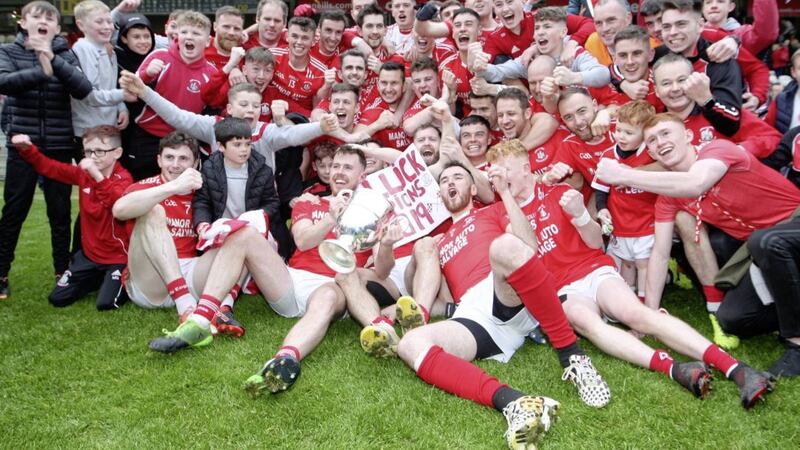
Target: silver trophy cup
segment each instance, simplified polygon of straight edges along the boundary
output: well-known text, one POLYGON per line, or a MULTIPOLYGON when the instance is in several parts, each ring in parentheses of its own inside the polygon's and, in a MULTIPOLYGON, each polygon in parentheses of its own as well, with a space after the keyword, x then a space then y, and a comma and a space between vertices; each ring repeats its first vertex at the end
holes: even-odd
POLYGON ((339 193, 340 196, 349 194, 349 199, 334 228, 337 239, 327 239, 320 244, 318 249, 320 256, 327 266, 338 273, 349 273, 356 269, 356 258, 354 253, 370 249, 379 241, 383 227, 391 215, 392 209, 391 203, 380 193, 371 189, 361 187, 354 191, 344 190, 339 193))

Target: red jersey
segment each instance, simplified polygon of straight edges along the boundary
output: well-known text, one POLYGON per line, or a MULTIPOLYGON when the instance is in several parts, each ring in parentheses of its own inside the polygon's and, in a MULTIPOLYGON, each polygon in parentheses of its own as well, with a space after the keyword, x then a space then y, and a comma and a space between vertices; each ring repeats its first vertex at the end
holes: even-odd
MULTIPOLYGON (((386 128, 375 133, 372 138, 379 142, 382 146, 396 149, 402 151, 406 149, 411 143, 411 137, 407 135, 402 126, 394 128, 386 128)), ((391 111, 389 105, 381 99, 380 103, 375 107, 367 110, 362 113, 359 120, 359 124, 366 125, 372 124, 379 118, 383 111, 391 111)))
POLYGON ((99 264, 127 264, 127 253, 125 248, 128 243, 129 236, 123 222, 117 220, 113 217, 112 210, 114 204, 133 181, 131 176, 118 162, 114 166, 113 171, 109 177, 99 182, 77 166, 60 162, 43 156, 35 145, 26 150, 19 151, 20 156, 34 168, 40 175, 62 183, 79 186, 79 202, 81 238, 82 249, 89 260, 99 264))
POLYGON ((455 302, 459 303, 464 294, 471 288, 484 279, 491 273, 491 267, 489 259, 489 252, 492 241, 505 232, 508 222, 504 206, 501 202, 479 210, 473 208, 466 216, 456 220, 444 235, 442 240, 437 244, 442 271, 455 302))
MULTIPOLYGON (((205 107, 201 94, 202 88, 218 70, 203 58, 190 64, 186 64, 181 57, 177 46, 174 42, 169 49, 162 49, 156 50, 149 54, 142 63, 137 72, 146 85, 156 80, 156 84, 154 90, 167 100, 184 110, 199 114, 205 107), (153 59, 162 60, 165 64, 164 68, 154 79, 146 74, 146 69, 153 59)), ((157 137, 164 137, 175 129, 162 120, 149 106, 145 105, 142 111, 135 121, 142 129, 157 137)))
MULTIPOLYGON (((223 109, 228 103, 228 94, 231 87, 229 81, 228 74, 225 74, 222 70, 218 70, 215 74, 211 76, 208 83, 204 86, 201 92, 203 101, 210 107, 214 108, 223 109)), ((279 96, 276 88, 270 84, 262 92, 262 98, 261 111, 259 121, 267 123, 271 122, 272 118, 271 107, 271 102, 279 96)))
MULTIPOLYGON (((611 84, 601 87, 588 89, 592 97, 596 100, 598 104, 606 106, 613 105, 623 106, 632 100, 622 90, 618 90, 611 84)), ((643 99, 655 107, 658 112, 664 109, 663 104, 658 98, 655 93, 654 81, 649 77, 649 88, 647 96, 643 99)))
POLYGON ((448 70, 454 74, 456 79, 456 96, 462 102, 463 108, 463 114, 465 117, 470 114, 471 110, 469 100, 469 96, 471 89, 470 80, 475 76, 469 70, 461 59, 459 53, 455 53, 440 63, 439 70, 440 74, 444 70, 448 70))
MULTIPOLYGON (((516 58, 529 48, 533 41, 534 37, 534 14, 531 12, 525 12, 523 18, 520 23, 520 33, 516 34, 507 28, 503 26, 492 32, 483 47, 485 52, 490 54, 491 63, 497 55, 507 55, 516 58)), ((574 15, 567 15, 567 30, 570 37, 582 46, 586 40, 595 30, 594 24, 592 20, 585 17, 574 15)))
MULTIPOLYGON (((398 247, 393 250, 393 255, 395 259, 398 259, 404 257, 413 255, 413 248, 417 240, 414 240, 402 245, 403 246, 398 247)), ((452 219, 448 217, 445 221, 440 224, 429 233, 428 236, 434 237, 446 232, 452 224, 452 219)))
POLYGON ((226 65, 230 58, 230 55, 221 55, 215 45, 216 37, 212 37, 209 44, 204 51, 205 59, 216 68, 220 70, 226 65))
POLYGON ((613 134, 610 130, 599 143, 594 144, 590 144, 584 141, 576 135, 571 134, 562 141, 561 147, 557 153, 552 163, 562 162, 568 165, 575 171, 581 173, 586 183, 590 183, 594 178, 594 174, 598 163, 601 156, 606 152, 615 148, 615 142, 613 134))
POLYGON ((693 132, 692 145, 701 145, 716 139, 727 139, 739 145, 759 159, 765 158, 773 153, 782 137, 781 133, 754 114, 744 108, 740 112, 740 129, 735 135, 728 137, 720 133, 716 129, 697 108, 684 121, 685 127, 693 132))
POLYGON ((578 231, 571 222, 571 217, 563 211, 559 203, 563 194, 572 188, 565 184, 550 186, 537 183, 531 200, 520 207, 533 227, 537 237, 537 249, 545 267, 553 274, 558 289, 575 281, 579 280, 600 267, 607 266, 615 267, 613 260, 600 249, 592 249, 584 243, 578 231))
MULTIPOLYGON (((183 195, 172 195, 159 203, 165 212, 167 220, 167 228, 176 247, 178 259, 197 257, 196 245, 198 238, 193 227, 192 218, 193 213, 192 206, 193 193, 183 195)), ((140 181, 129 186, 125 191, 123 195, 161 185, 165 183, 160 174, 140 181)), ((128 220, 127 226, 130 235, 133 231, 135 220, 128 220)))
POLYGON ((789 181, 777 172, 761 163, 751 154, 729 141, 719 139, 712 141, 698 149, 697 161, 711 159, 721 161, 729 168, 718 182, 698 198, 679 198, 659 196, 656 203, 655 218, 657 222, 672 222, 679 210, 687 211, 699 219, 720 229, 739 240, 746 240, 753 231, 770 227, 789 217, 800 204, 800 191, 789 181))
POLYGON ((278 99, 286 100, 289 104, 288 112, 298 112, 306 117, 310 117, 315 94, 324 86, 324 72, 326 68, 323 64, 314 58, 310 58, 305 69, 297 70, 291 66, 288 50, 282 49, 273 50, 275 57, 275 70, 271 85, 275 87, 277 91, 278 99))
POLYGON ((353 47, 352 42, 354 38, 358 37, 358 33, 345 31, 342 36, 339 46, 335 49, 333 53, 329 55, 323 54, 321 50, 319 41, 315 42, 309 51, 309 55, 324 65, 325 67, 339 69, 340 67, 340 55, 353 47))
MULTIPOLYGON (((254 31, 249 37, 247 41, 242 44, 242 47, 246 50, 256 47, 263 47, 259 41, 259 36, 258 31, 254 31)), ((268 50, 280 49, 284 49, 288 47, 288 43, 286 39, 286 30, 283 30, 280 35, 277 45, 273 47, 268 47, 268 50)))
MULTIPOLYGON (((288 265, 293 268, 306 271, 333 278, 336 272, 331 269, 324 263, 319 254, 318 246, 304 251, 297 249, 290 259, 288 265)), ((329 203, 327 198, 322 198, 319 203, 304 201, 297 202, 292 211, 292 223, 296 224, 302 220, 310 220, 315 224, 324 218, 327 214, 329 210, 329 203)), ((356 252, 356 267, 364 267, 370 255, 370 251, 356 252)), ((334 239, 337 237, 332 229, 325 237, 325 239, 334 239)))
MULTIPOLYGON (((611 215, 614 226, 614 235, 618 237, 642 237, 654 234, 655 210, 655 203, 658 195, 635 188, 617 185, 610 186, 594 178, 591 187, 608 193, 607 207, 611 215)), ((621 158, 615 148, 606 152, 601 158, 615 159, 624 164, 633 168, 645 166, 655 162, 643 145, 636 153, 626 158, 621 158)))
POLYGON ((528 150, 531 168, 531 172, 537 175, 543 175, 552 165, 554 159, 565 138, 570 135, 569 130, 563 127, 559 127, 550 138, 540 146, 528 150))

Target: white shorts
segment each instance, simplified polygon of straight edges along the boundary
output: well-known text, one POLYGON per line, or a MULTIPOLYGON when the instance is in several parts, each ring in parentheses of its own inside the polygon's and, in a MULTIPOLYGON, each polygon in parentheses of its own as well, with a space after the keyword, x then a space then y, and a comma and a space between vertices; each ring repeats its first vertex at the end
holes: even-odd
POLYGON ((468 290, 463 296, 452 318, 465 318, 477 323, 486 330, 502 353, 488 357, 487 359, 493 359, 504 363, 509 361, 515 352, 524 342, 525 337, 539 324, 524 307, 516 315, 507 321, 503 321, 493 315, 494 303, 494 276, 490 273, 486 278, 468 290))
POLYGON ((622 280, 622 278, 617 271, 615 267, 609 266, 601 266, 582 278, 562 287, 558 292, 559 297, 566 295, 575 295, 589 298, 596 303, 597 292, 602 282, 608 279, 615 278, 622 280))
POLYGON ((401 296, 405 296, 409 295, 409 291, 405 283, 405 272, 408 266, 411 262, 412 256, 410 255, 395 260, 395 264, 388 277, 388 279, 392 281, 398 289, 401 296))
POLYGON ((305 314, 309 298, 313 292, 321 286, 327 283, 335 283, 334 278, 303 270, 295 269, 291 267, 287 267, 291 280, 290 291, 277 301, 269 304, 276 313, 287 318, 301 317, 305 314))
MULTIPOLYGON (((150 299, 139 289, 130 273, 125 283, 125 287, 128 295, 132 302, 141 307, 146 309, 165 308, 171 308, 175 306, 173 299, 167 294, 164 298, 154 301, 150 299)), ((194 290, 193 281, 193 273, 199 257, 179 259, 180 271, 185 280, 191 294, 195 299, 199 299, 200 295, 194 290)))
POLYGON ((654 243, 654 234, 646 236, 638 237, 615 237, 610 240, 608 246, 607 253, 615 256, 623 260, 632 261, 649 258, 651 254, 654 243))

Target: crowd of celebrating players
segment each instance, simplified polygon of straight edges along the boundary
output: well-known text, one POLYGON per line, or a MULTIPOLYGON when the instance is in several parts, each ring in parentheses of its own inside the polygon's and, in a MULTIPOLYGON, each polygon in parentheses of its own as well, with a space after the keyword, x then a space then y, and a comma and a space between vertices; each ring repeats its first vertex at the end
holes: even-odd
POLYGON ((611 401, 612 391, 579 343, 578 334, 609 355, 664 375, 701 399, 709 394, 714 369, 739 387, 741 406, 750 409, 773 390, 777 378, 800 376, 800 161, 797 81, 781 82, 800 75, 800 52, 787 56, 791 36, 781 32, 776 1, 754 0, 752 25, 736 22, 734 0, 572 0, 567 8, 520 0, 390 1, 390 13, 374 0, 352 0, 350 13, 301 4, 291 13, 283 0, 260 0, 252 26, 237 7, 221 6, 212 20, 196 10, 172 12, 162 36, 138 10, 141 0, 124 0, 112 10, 100 0, 81 0, 72 12, 83 37, 71 44, 60 33, 60 13, 50 2, 36 0, 22 7, 16 41, 0 46, 0 94, 5 95, 1 126, 9 141, 0 234, 0 299, 13 299, 9 274, 20 232, 40 179, 47 205, 55 280, 49 303, 63 308, 95 292, 97 310, 115 310, 128 301, 141 308, 176 308, 177 328, 149 342, 152 351, 168 353, 210 345, 216 335, 242 336, 246 330, 233 314, 240 292, 262 296, 276 314, 297 321, 260 370, 244 382, 252 396, 285 391, 299 379, 302 361, 320 344, 330 325, 348 315, 363 327, 356 341, 373 357, 398 357, 427 384, 502 412, 509 423, 505 436, 509 448, 534 448, 558 417, 559 401, 513 389, 470 362, 478 358, 508 362, 525 341, 550 345, 583 403, 600 409, 611 401), (438 180, 439 198, 450 217, 410 242, 401 220, 387 221, 374 248, 354 253, 356 270, 339 274, 320 257, 319 244, 336 236, 336 224, 367 176, 390 166, 410 152, 420 155, 420 169, 438 180), (713 335, 710 340, 660 306, 667 280, 703 292, 713 335), (766 370, 754 369, 730 354, 743 338, 775 332, 785 352, 766 370), (79 216, 73 227, 70 215, 71 185, 79 186, 79 216), (654 350, 641 339, 649 334, 665 346, 654 350), (674 361, 666 347, 689 358, 689 362, 674 361))

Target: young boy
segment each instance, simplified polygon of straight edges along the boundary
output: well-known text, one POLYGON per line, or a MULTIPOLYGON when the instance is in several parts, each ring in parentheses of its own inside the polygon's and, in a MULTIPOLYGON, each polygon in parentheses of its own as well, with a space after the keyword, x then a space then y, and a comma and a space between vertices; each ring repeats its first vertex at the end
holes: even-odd
POLYGON ((322 197, 330 195, 330 173, 334 154, 338 145, 330 141, 322 141, 313 147, 311 154, 312 154, 311 169, 317 175, 309 179, 304 182, 305 188, 304 193, 310 193, 322 197))
MULTIPOLYGON (((69 97, 84 98, 93 90, 91 84, 80 71, 77 59, 69 49, 67 41, 59 35, 59 12, 50 2, 33 0, 21 9, 20 31, 14 42, 0 46, 0 95, 8 96, 3 110, 4 120, 3 130, 8 137, 18 134, 26 134, 50 158, 67 163, 71 161, 75 150, 73 139, 72 114, 69 97)), ((22 160, 12 145, 8 145, 7 171, 4 187, 4 204, 0 221, 0 300, 9 296, 8 277, 22 225, 30 209, 38 178, 36 171, 22 160)), ((53 264, 58 279, 67 268, 69 263, 71 186, 45 178, 43 186, 51 232, 53 264)))
MULTIPOLYGON (((645 293, 646 268, 654 242, 655 204, 657 195, 624 186, 608 186, 595 178, 591 185, 596 191, 596 205, 599 219, 605 224, 613 224, 613 234, 609 242, 607 253, 611 254, 618 266, 622 264, 635 264, 636 280, 625 280, 634 285, 640 301, 644 303, 645 293)), ((601 158, 616 159, 631 167, 640 167, 654 163, 643 143, 643 122, 655 114, 655 108, 644 100, 638 100, 622 106, 617 113, 617 121, 614 133, 617 145, 603 154, 601 158)))
MULTIPOLYGON (((176 19, 178 30, 177 44, 173 44, 168 50, 156 50, 147 57, 139 68, 138 73, 145 83, 155 82, 155 90, 168 100, 184 110, 196 113, 201 112, 205 106, 201 96, 202 87, 217 70, 205 60, 204 51, 210 40, 211 23, 207 17, 197 11, 186 11, 176 19)), ((165 120, 149 107, 145 107, 142 113, 136 119, 136 123, 144 130, 135 137, 126 165, 136 181, 160 173, 156 161, 159 139, 174 130, 165 120)))
MULTIPOLYGON (((269 218, 269 223, 278 219, 279 199, 276 192, 273 171, 266 163, 265 157, 252 151, 252 132, 248 122, 244 119, 228 117, 216 123, 214 129, 218 151, 213 153, 202 167, 203 185, 196 191, 192 201, 193 217, 193 225, 200 238, 218 218, 235 218, 246 212, 261 209, 269 218)), ((237 285, 230 293, 230 303, 223 302, 214 324, 218 332, 240 336, 244 333, 244 329, 232 315, 232 302, 236 299, 241 285, 237 285)))
POLYGON ((52 159, 42 154, 27 135, 19 134, 12 137, 11 141, 22 159, 29 163, 39 174, 63 183, 80 186, 79 201, 82 247, 73 256, 73 260, 49 296, 49 302, 56 307, 68 306, 93 291, 99 289, 96 300, 96 308, 101 311, 119 308, 127 299, 121 284, 121 273, 127 263, 127 255, 123 246, 127 243, 127 234, 122 223, 113 219, 112 208, 115 202, 132 182, 131 175, 116 162, 122 155, 121 140, 119 130, 111 125, 103 125, 85 130, 83 137, 84 157, 77 166, 52 159))
POLYGON ((796 50, 792 56, 790 62, 790 73, 793 79, 791 83, 771 102, 765 120, 766 122, 774 127, 781 133, 785 133, 800 124, 800 118, 795 110, 795 104, 798 99, 798 80, 800 80, 800 50, 796 50))
POLYGON ((73 51, 78 58, 82 71, 92 84, 93 92, 83 100, 72 99, 73 125, 75 136, 81 138, 86 129, 102 125, 110 125, 123 129, 127 127, 129 120, 128 111, 123 101, 123 91, 117 88, 118 63, 116 53, 110 50, 114 26, 108 6, 98 0, 85 0, 75 5, 74 12, 76 24, 84 35, 73 45, 73 51))
POLYGON ((239 46, 232 49, 229 61, 211 77, 209 81, 202 89, 202 99, 210 108, 224 108, 227 103, 228 93, 231 86, 230 74, 232 70, 239 67, 242 57, 244 57, 244 63, 242 67, 242 72, 246 82, 254 84, 262 94, 262 101, 260 115, 260 121, 269 123, 272 119, 272 112, 269 107, 276 98, 276 89, 270 85, 274 74, 275 58, 270 51, 262 47, 254 47, 246 51, 239 46))

